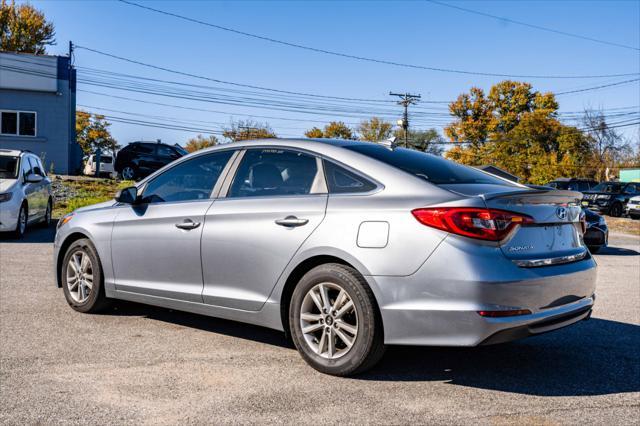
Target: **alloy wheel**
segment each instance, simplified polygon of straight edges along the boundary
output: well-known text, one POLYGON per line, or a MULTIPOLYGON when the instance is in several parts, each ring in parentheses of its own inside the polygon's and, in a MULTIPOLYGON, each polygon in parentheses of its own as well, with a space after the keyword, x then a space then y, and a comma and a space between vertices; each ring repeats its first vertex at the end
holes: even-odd
POLYGON ((129 166, 125 166, 122 171, 122 175, 125 180, 131 180, 134 178, 135 174, 135 172, 133 168, 129 166))
POLYGON ((27 211, 25 207, 20 208, 19 216, 18 220, 19 222, 18 224, 19 228, 19 234, 23 236, 26 231, 27 223, 27 211))
POLYGON ((77 303, 84 303, 89 297, 93 288, 93 267, 92 262, 88 254, 81 250, 79 250, 72 254, 72 255, 69 259, 66 270, 66 281, 70 296, 77 303))
POLYGON ((316 285, 309 290, 302 301, 300 316, 300 326, 307 345, 319 356, 329 359, 337 359, 348 353, 355 343, 358 332, 358 315, 355 305, 347 292, 341 287, 334 283, 325 282, 316 285))

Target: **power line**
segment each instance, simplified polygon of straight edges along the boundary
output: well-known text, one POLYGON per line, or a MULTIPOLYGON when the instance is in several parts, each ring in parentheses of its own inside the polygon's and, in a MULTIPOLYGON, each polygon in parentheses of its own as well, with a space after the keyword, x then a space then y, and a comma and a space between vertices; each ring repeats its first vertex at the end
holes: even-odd
POLYGON ((498 20, 539 30, 584 40, 633 50, 640 51, 640 48, 623 44, 603 40, 555 29, 538 25, 528 23, 483 12, 435 0, 425 0, 431 3, 450 8, 498 20))
POLYGON ((560 92, 556 92, 555 95, 556 96, 569 94, 596 90, 609 87, 627 84, 640 81, 640 78, 633 79, 622 81, 614 83, 602 85, 588 88, 573 90, 560 92))
POLYGON ((523 75, 485 72, 462 70, 448 68, 427 66, 405 63, 350 54, 298 44, 242 31, 170 12, 150 7, 126 0, 118 0, 122 3, 157 13, 228 32, 272 43, 319 53, 351 59, 393 66, 408 68, 469 75, 474 75, 515 78, 567 79, 576 79, 618 77, 634 76, 640 73, 629 73, 602 75, 523 75))

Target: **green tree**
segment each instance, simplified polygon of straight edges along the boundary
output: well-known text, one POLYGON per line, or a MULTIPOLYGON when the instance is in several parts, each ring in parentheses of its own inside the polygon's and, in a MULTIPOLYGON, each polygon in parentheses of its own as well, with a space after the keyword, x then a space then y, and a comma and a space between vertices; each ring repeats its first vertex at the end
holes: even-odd
POLYGON ((120 147, 110 133, 109 128, 112 124, 107 121, 103 115, 93 114, 81 110, 76 112, 76 140, 85 154, 92 154, 99 148, 104 151, 114 152, 120 147))
POLYGON ((358 127, 359 139, 372 142, 380 141, 388 139, 392 133, 393 124, 377 117, 372 117, 371 119, 362 121, 358 127))
MULTIPOLYGON (((426 130, 414 130, 416 131, 409 130, 408 134, 409 144, 409 148, 436 155, 442 155, 444 151, 444 138, 440 135, 436 129, 428 129, 426 130)), ((395 136, 400 144, 403 145, 404 137, 404 129, 396 129, 395 136)))
POLYGON ((39 54, 44 54, 46 51, 46 46, 55 44, 55 31, 53 23, 47 21, 43 13, 27 3, 16 5, 15 0, 12 0, 10 4, 5 0, 0 3, 0 50, 5 51, 39 54))
POLYGON ((487 141, 490 132, 492 119, 492 108, 482 89, 476 87, 472 87, 469 94, 462 94, 453 102, 449 106, 449 112, 454 117, 454 121, 444 129, 446 135, 451 141, 458 142, 469 142, 476 147, 487 141))
POLYGON ((245 140, 276 138, 277 136, 268 123, 260 123, 249 119, 245 120, 231 121, 229 126, 223 130, 223 136, 233 142, 245 140))
POLYGON ((205 148, 212 147, 218 144, 218 139, 213 134, 208 137, 204 137, 199 134, 194 138, 188 140, 185 146, 185 150, 191 153, 205 148))

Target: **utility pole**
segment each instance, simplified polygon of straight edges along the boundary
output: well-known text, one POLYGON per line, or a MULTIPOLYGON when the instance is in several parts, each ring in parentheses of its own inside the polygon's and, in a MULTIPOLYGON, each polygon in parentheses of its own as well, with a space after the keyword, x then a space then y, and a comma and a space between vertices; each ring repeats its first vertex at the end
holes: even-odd
POLYGON ((398 122, 402 127, 404 131, 404 135, 405 143, 404 141, 405 148, 408 148, 408 130, 409 126, 408 109, 409 105, 416 104, 421 97, 419 94, 417 95, 406 93, 403 94, 390 92, 389 95, 398 97, 401 99, 396 103, 404 107, 403 119, 398 122))

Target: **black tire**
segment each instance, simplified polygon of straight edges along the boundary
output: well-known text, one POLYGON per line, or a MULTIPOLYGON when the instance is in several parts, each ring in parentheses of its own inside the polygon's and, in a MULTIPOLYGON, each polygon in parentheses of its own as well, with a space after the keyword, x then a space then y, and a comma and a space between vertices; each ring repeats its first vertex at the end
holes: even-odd
POLYGON ((614 203, 610 209, 609 214, 609 215, 613 217, 621 217, 623 212, 622 205, 619 203, 614 203))
MULTIPOLYGON (((363 372, 373 367, 383 356, 385 349, 382 323, 380 315, 373 293, 364 279, 355 269, 341 264, 324 264, 313 269, 304 275, 294 290, 289 308, 289 316, 290 332, 294 343, 304 360, 312 367, 322 373, 339 376, 345 376, 363 372), (330 283, 336 285, 345 291, 353 303, 357 314, 357 334, 351 348, 338 358, 331 359, 323 357, 316 353, 305 339, 303 332, 300 318, 304 298, 310 290, 320 283, 330 283)), ((323 334, 328 322, 325 322, 323 328, 319 333, 323 334)))
POLYGON ((597 254, 600 250, 603 247, 601 246, 588 246, 589 251, 593 254, 597 254))
POLYGON ((51 223, 51 219, 53 204, 51 199, 49 199, 48 202, 47 206, 47 210, 45 211, 45 215, 40 225, 45 228, 49 227, 51 223))
POLYGON ((120 176, 122 180, 135 180, 139 175, 139 173, 137 167, 133 164, 125 164, 120 172, 120 176))
POLYGON ((636 215, 631 215, 629 216, 632 220, 636 220, 640 219, 640 216, 636 215))
POLYGON ((18 215, 18 220, 16 224, 16 228, 13 232, 13 237, 16 239, 21 239, 26 233, 28 225, 28 206, 24 201, 20 208, 18 215), (22 220, 24 214, 24 224, 22 220))
POLYGON ((104 288, 103 271, 99 257, 95 248, 89 239, 79 239, 70 245, 65 254, 60 273, 61 275, 61 281, 65 297, 68 303, 74 310, 84 313, 97 313, 103 311, 111 304, 111 300, 106 297, 104 288), (88 256, 91 261, 92 267, 91 272, 93 276, 93 284, 90 292, 86 300, 79 302, 73 298, 67 280, 67 269, 72 256, 80 252, 88 256))

